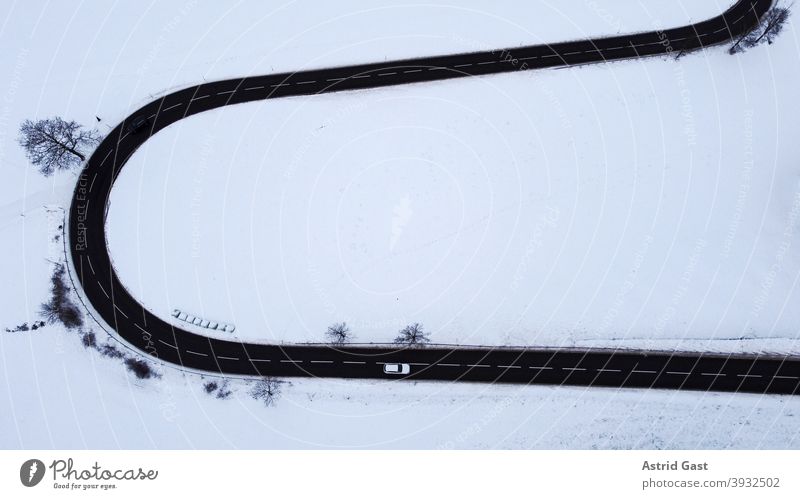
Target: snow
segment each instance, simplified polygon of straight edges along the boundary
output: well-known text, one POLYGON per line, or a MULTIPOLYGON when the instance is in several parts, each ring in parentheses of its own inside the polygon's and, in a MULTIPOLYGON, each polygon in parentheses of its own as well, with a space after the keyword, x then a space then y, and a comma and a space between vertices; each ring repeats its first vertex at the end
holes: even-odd
POLYGON ((232 383, 233 394, 225 401, 205 394, 199 377, 164 368, 161 380, 138 381, 118 364, 82 348, 73 333, 50 330, 34 335, 2 335, 2 349, 14 352, 13 367, 3 374, 0 393, 4 410, 0 411, 0 448, 206 449, 285 448, 313 449, 380 448, 384 449, 567 448, 717 448, 778 449, 799 447, 797 427, 800 405, 796 397, 714 394, 653 391, 443 383, 402 384, 393 382, 329 380, 289 380, 275 406, 267 408, 249 397, 246 383, 235 379, 232 383))
POLYGON ((168 320, 173 307, 212 320, 236 324, 236 339, 274 342, 323 342, 328 325, 346 321, 358 342, 390 342, 402 326, 419 321, 441 344, 639 347, 745 351, 797 351, 800 264, 795 247, 799 246, 800 186, 798 172, 796 73, 763 83, 774 67, 796 67, 796 51, 786 38, 774 46, 732 58, 723 47, 676 61, 652 59, 553 71, 531 72, 231 106, 185 119, 150 139, 126 166, 113 190, 108 225, 110 251, 122 281, 151 310, 168 320))
POLYGON ((434 1, 419 5, 401 5, 385 0, 351 0, 309 8, 249 0, 237 3, 222 12, 216 5, 190 0, 163 5, 157 2, 117 3, 89 0, 76 4, 44 2, 15 2, 0 4, 0 63, 9 76, 0 84, 0 166, 5 182, 0 188, 4 201, 13 201, 34 190, 53 189, 53 180, 34 175, 14 139, 20 121, 57 115, 91 125, 96 115, 104 119, 98 128, 103 132, 157 95, 198 82, 281 71, 467 51, 652 29, 656 26, 677 26, 711 17, 733 4, 733 0, 675 1, 657 0, 644 5, 634 0, 589 0, 566 6, 561 2, 533 1, 522 7, 512 0, 487 3, 476 0, 434 1))
MULTIPOLYGON (((112 255, 126 283, 150 308, 169 320, 172 307, 237 325, 237 334, 260 341, 320 341, 329 321, 349 320, 360 341, 384 341, 406 320, 422 321, 438 341, 796 352, 796 230, 792 224, 797 187, 795 126, 798 40, 791 26, 774 45, 733 58, 720 49, 675 63, 653 60, 256 104, 203 114, 162 132, 135 155, 114 191, 110 225, 112 255), (126 211, 135 224, 125 249, 119 223, 126 211), (387 305, 396 290, 404 292, 400 305, 387 305), (358 287, 365 304, 345 296, 358 287)), ((37 320, 38 305, 46 300, 52 262, 63 261, 63 241, 56 240, 77 172, 43 178, 34 172, 14 140, 22 119, 58 115, 105 129, 154 96, 201 80, 644 30, 706 18, 727 8, 731 1, 659 1, 509 2, 408 5, 360 1, 308 7, 243 1, 223 12, 202 2, 115 4, 93 0, 79 4, 20 2, 0 6, 0 60, 8 75, 0 85, 0 236, 4 242, 0 270, 6 289, 0 302, 1 328, 37 320)), ((205 394, 200 376, 159 365, 160 379, 138 380, 122 364, 83 347, 77 333, 54 325, 30 333, 0 333, 0 448, 797 448, 798 398, 681 392, 436 383, 316 380, 289 380, 275 408, 249 398, 247 381, 231 379, 227 401, 205 394)))

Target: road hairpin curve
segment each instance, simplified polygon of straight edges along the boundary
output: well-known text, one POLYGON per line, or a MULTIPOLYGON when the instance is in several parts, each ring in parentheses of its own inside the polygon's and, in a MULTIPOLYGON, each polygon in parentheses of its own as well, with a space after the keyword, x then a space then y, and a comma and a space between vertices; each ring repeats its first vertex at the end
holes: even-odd
POLYGON ((444 347, 406 348, 386 346, 283 345, 240 342, 207 337, 180 328, 151 313, 128 292, 114 271, 106 242, 105 224, 112 184, 133 153, 151 136, 185 117, 224 106, 262 100, 408 84, 654 56, 675 55, 730 41, 751 30, 772 5, 771 0, 739 0, 723 14, 696 24, 657 31, 559 43, 256 76, 205 83, 170 93, 140 108, 112 130, 92 154, 79 178, 70 207, 68 233, 73 272, 92 308, 131 348, 175 366, 225 375, 404 379, 616 387, 657 388, 738 392, 796 394, 800 385, 800 360, 780 357, 619 350, 575 349, 444 347))

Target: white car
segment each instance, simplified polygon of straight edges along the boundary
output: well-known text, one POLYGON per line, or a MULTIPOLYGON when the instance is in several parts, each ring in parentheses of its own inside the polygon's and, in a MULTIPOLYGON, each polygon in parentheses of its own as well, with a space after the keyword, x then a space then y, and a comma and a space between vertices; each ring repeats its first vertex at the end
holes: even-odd
POLYGON ((411 369, 409 364, 392 363, 384 364, 383 371, 385 374, 396 375, 404 375, 409 374, 411 369))

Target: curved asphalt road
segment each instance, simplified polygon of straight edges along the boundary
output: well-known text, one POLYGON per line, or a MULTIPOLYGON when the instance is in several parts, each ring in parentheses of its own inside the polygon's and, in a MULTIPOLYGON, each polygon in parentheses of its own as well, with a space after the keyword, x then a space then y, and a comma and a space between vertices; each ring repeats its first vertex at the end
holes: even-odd
POLYGON ((382 370, 384 363, 410 363, 412 374, 392 379, 470 381, 618 387, 640 387, 795 394, 800 384, 800 361, 780 358, 746 357, 635 351, 444 348, 404 349, 381 347, 282 346, 215 340, 172 326, 144 309, 121 284, 111 264, 103 231, 112 183, 128 159, 149 136, 187 116, 223 106, 264 99, 369 88, 604 61, 681 52, 725 42, 750 29, 770 6, 772 0, 741 0, 722 15, 694 25, 662 31, 536 46, 250 77, 206 83, 169 94, 142 107, 109 133, 88 161, 76 187, 69 215, 70 252, 78 279, 94 309, 134 348, 167 362, 194 369, 221 374, 358 378, 390 378, 382 370), (143 115, 149 118, 147 127, 135 134, 128 133, 126 124, 143 115))

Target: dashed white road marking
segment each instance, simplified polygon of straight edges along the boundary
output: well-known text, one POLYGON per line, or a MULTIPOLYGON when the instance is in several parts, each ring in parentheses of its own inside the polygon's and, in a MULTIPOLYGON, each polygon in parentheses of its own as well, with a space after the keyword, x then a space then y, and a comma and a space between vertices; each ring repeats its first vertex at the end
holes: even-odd
POLYGON ((312 360, 309 362, 313 363, 326 364, 331 364, 335 362, 331 360, 312 360))
POLYGON ((161 112, 165 112, 175 108, 183 105, 183 101, 179 103, 175 104, 166 108, 162 108, 161 112))
POLYGON ((114 308, 127 319, 129 319, 129 317, 115 304, 114 303, 114 308))
POLYGON ((160 339, 158 339, 159 342, 165 345, 175 349, 177 350, 178 349, 177 346, 171 344, 164 341, 160 339))
POLYGON ((208 357, 208 354, 197 352, 190 350, 187 349, 186 352, 192 354, 205 357, 208 357))
POLYGON ((345 364, 366 364, 366 362, 364 361, 341 361, 345 364))
POLYGON ((237 357, 231 357, 227 356, 217 355, 216 358, 221 359, 228 360, 232 360, 236 361, 241 360, 237 357))
POLYGON ((114 151, 114 149, 111 149, 106 155, 102 161, 100 166, 102 166, 108 158, 114 151))

